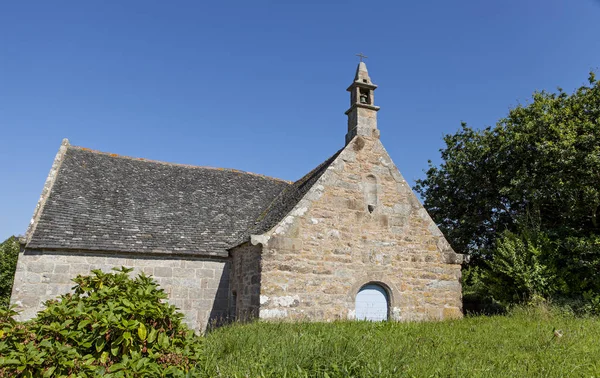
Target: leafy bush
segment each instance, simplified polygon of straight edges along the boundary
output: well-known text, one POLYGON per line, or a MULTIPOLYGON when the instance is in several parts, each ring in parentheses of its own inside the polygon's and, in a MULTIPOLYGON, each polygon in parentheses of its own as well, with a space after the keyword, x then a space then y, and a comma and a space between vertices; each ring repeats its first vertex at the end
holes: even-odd
POLYGON ((591 291, 596 293, 596 295, 600 295, 600 235, 591 235, 587 237, 573 237, 565 238, 561 245, 562 248, 556 256, 556 263, 561 276, 565 278, 566 284, 570 291, 568 294, 576 294, 585 293, 591 291))
POLYGON ((463 310, 466 316, 475 315, 498 315, 506 313, 507 307, 496 300, 492 297, 484 281, 488 273, 487 271, 477 266, 467 267, 462 271, 461 283, 463 291, 463 310))
POLYGON ((546 298, 556 292, 556 275, 552 267, 547 262, 553 254, 553 245, 546 236, 538 232, 529 232, 519 235, 506 231, 497 241, 492 260, 488 262, 488 268, 484 277, 484 285, 493 298, 506 303, 521 303, 531 301, 536 295, 546 298))
POLYGON ((480 266, 470 266, 463 269, 463 306, 467 312, 478 314, 489 314, 500 313, 505 309, 516 304, 534 304, 539 301, 547 302, 581 315, 600 315, 600 237, 578 238, 572 237, 562 241, 553 240, 544 233, 534 227, 523 227, 522 231, 518 234, 506 230, 496 241, 496 245, 491 251, 489 259, 480 261, 480 266))
POLYGON ((0 308, 6 308, 9 304, 16 266, 18 256, 20 248, 17 237, 12 236, 0 244, 0 308))
POLYGON ((583 308, 583 312, 587 314, 600 315, 600 294, 595 293, 591 290, 584 293, 584 297, 585 303, 583 308))
POLYGON ((150 277, 142 274, 133 279, 127 275, 132 269, 122 268, 114 273, 105 273, 94 269, 91 276, 78 276, 73 280, 76 284, 74 292, 46 302, 46 309, 38 313, 37 317, 29 322, 18 323, 11 317, 16 314, 12 309, 0 311, 0 378, 19 375, 25 377, 87 377, 99 375, 110 377, 174 377, 185 376, 201 358, 201 340, 181 322, 183 315, 177 312, 175 307, 165 302, 167 296, 150 277))

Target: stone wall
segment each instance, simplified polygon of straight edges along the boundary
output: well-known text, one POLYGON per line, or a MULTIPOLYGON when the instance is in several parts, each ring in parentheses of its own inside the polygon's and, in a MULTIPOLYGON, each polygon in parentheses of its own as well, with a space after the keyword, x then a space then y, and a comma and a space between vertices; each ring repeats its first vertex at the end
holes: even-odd
POLYGON ((234 248, 230 252, 232 257, 231 282, 231 292, 235 299, 235 320, 244 321, 257 317, 259 312, 259 306, 261 275, 260 269, 261 255, 261 245, 254 246, 249 243, 246 243, 234 248))
POLYGON ((358 135, 359 136, 374 137, 379 137, 380 132, 377 128, 377 115, 376 111, 373 111, 373 108, 358 107, 349 112, 348 117, 348 132, 345 137, 346 143, 347 144, 358 135))
POLYGON ((229 264, 225 259, 220 260, 203 258, 163 256, 142 256, 122 254, 71 252, 25 251, 19 255, 11 299, 11 304, 17 304, 17 309, 20 313, 20 320, 31 319, 43 307, 42 302, 68 292, 75 284, 70 280, 79 274, 89 274, 92 269, 100 269, 109 273, 112 268, 123 266, 133 268, 132 276, 141 272, 152 275, 168 295, 170 303, 178 307, 185 315, 185 322, 196 331, 203 332, 210 322, 218 322, 227 315, 229 284, 229 264))
POLYGON ((320 320, 353 319, 355 315, 355 296, 362 286, 368 283, 381 283, 390 295, 390 317, 397 320, 420 320, 462 317, 460 283, 462 255, 455 254, 447 242, 398 171, 378 138, 358 136, 350 143, 286 218, 266 234, 252 236, 252 243, 263 243, 260 306, 260 318, 278 318, 320 320))

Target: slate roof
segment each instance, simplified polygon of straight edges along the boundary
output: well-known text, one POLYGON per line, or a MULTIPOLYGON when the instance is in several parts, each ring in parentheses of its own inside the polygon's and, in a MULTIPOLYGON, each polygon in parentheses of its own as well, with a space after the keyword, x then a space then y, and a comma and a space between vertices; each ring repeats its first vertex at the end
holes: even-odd
POLYGON ((62 161, 57 176, 27 247, 33 249, 89 250, 227 256, 226 249, 253 227, 257 219, 284 189, 298 186, 281 180, 234 170, 187 166, 131 158, 92 151, 78 147, 69 146, 62 161))

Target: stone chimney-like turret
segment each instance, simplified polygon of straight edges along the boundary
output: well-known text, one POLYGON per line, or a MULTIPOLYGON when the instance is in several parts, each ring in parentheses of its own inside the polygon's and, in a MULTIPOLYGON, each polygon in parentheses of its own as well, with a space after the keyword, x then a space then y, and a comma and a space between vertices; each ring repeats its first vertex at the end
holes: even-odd
POLYGON ((350 93, 350 107, 345 113, 348 117, 348 131, 346 135, 346 145, 357 135, 372 137, 379 137, 379 131, 377 128, 377 112, 380 108, 374 105, 374 90, 378 87, 371 82, 365 63, 361 61, 358 65, 354 81, 347 89, 350 93))

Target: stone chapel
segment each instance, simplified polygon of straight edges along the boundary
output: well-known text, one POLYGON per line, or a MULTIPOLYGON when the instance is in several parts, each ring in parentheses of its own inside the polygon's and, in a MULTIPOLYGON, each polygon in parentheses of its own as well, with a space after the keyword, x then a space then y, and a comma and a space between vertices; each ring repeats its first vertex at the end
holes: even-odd
POLYGON ((235 170, 189 166, 128 157, 72 146, 65 138, 56 156, 28 229, 22 240, 11 300, 16 305, 21 320, 31 318, 43 308, 43 302, 69 291, 74 277, 98 268, 108 272, 114 267, 126 266, 153 276, 169 296, 169 302, 185 313, 185 321, 195 330, 203 332, 209 324, 226 320, 279 319, 326 321, 341 319, 398 320, 442 319, 462 316, 461 287, 460 281, 463 256, 454 252, 395 166, 380 140, 374 92, 377 87, 371 80, 364 62, 360 62, 353 81, 347 90, 350 94, 350 108, 346 111, 348 126, 344 147, 296 182, 291 182, 235 170))

